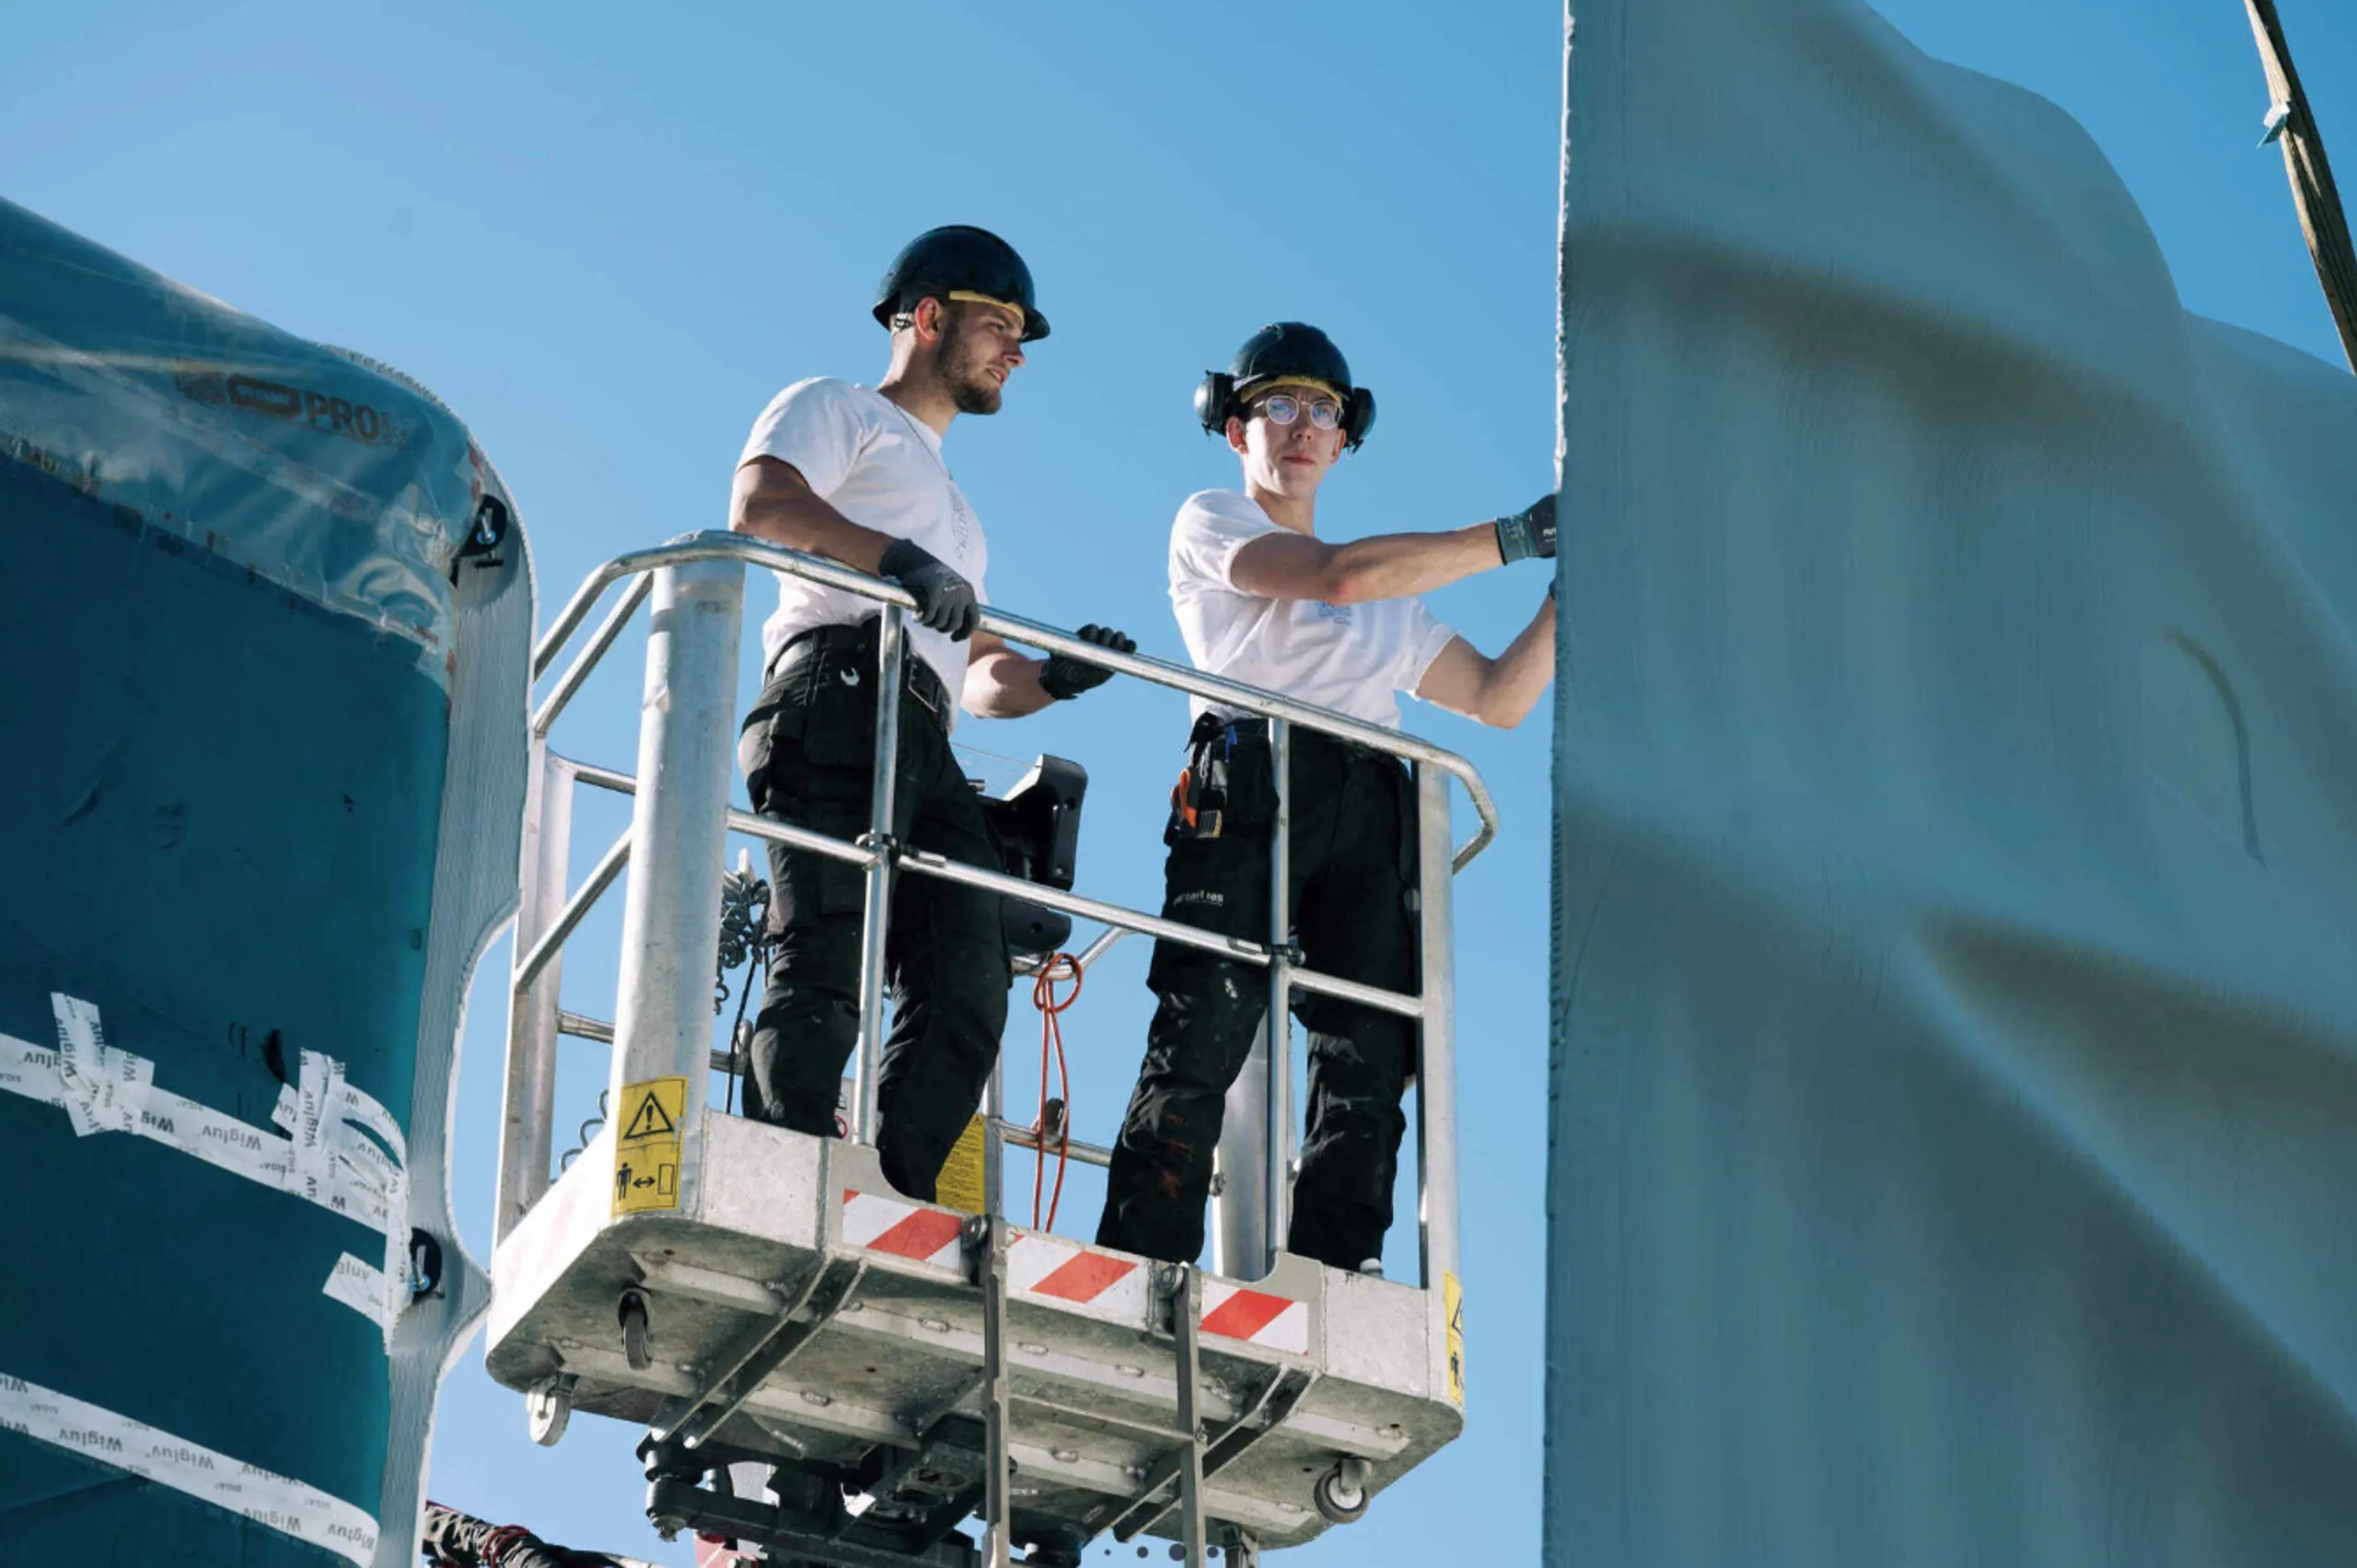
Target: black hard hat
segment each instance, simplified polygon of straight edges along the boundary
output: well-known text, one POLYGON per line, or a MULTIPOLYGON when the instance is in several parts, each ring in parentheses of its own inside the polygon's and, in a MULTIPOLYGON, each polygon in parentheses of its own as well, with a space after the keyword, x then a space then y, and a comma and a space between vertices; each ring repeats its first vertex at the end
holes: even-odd
POLYGON ((889 328, 892 317, 927 295, 946 300, 968 295, 1018 308, 1024 316, 1023 343, 1048 337, 1050 325, 1037 308, 1031 273, 1018 253, 1002 238, 981 228, 963 225, 936 227, 915 238, 896 256, 880 283, 873 313, 877 322, 889 328))
POLYGON ((1300 322, 1278 322, 1261 328, 1238 349, 1227 372, 1207 372, 1194 397, 1198 419, 1208 433, 1222 433, 1228 418, 1240 412, 1255 388, 1281 381, 1311 384, 1328 389, 1343 407, 1342 426, 1349 447, 1358 447, 1371 427, 1376 414, 1372 391, 1353 386, 1346 359, 1322 331, 1300 322))

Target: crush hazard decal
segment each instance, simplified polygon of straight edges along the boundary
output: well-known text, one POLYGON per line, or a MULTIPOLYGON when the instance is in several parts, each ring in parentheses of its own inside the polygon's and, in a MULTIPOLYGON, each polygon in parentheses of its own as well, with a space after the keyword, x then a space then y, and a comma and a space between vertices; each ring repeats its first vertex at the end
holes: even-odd
POLYGON ((688 1078, 670 1076, 628 1085, 621 1098, 621 1117, 616 1144, 612 1214, 679 1209, 688 1078))

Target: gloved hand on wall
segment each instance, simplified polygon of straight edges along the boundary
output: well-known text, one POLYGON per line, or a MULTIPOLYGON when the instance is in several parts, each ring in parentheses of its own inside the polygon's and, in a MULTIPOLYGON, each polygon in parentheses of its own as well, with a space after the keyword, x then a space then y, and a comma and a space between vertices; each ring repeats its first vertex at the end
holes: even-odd
POLYGON ((1552 559, 1557 553, 1556 494, 1550 492, 1524 510, 1494 520, 1502 562, 1508 563, 1528 558, 1552 559))

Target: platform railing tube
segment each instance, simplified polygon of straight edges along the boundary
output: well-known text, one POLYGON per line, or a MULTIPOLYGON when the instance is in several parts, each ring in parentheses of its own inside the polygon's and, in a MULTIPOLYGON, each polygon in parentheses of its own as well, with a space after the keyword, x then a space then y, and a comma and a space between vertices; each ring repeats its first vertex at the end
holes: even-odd
MULTIPOLYGON (((1418 806, 1418 890, 1422 1013, 1417 1077, 1422 1276, 1429 1311, 1445 1320, 1449 1292, 1442 1284, 1458 1274, 1458 1188, 1455 1100, 1453 914, 1450 798, 1446 773, 1421 761, 1414 768, 1418 806)), ((1447 1388, 1446 1349, 1435 1348, 1434 1388, 1447 1388)), ((1448 1335, 1432 1335, 1436 1347, 1446 1346, 1448 1335)))
POLYGON ((1269 725, 1276 800, 1271 827, 1268 996, 1263 1039, 1267 1046, 1265 1117, 1266 1139, 1264 1212, 1267 1225, 1266 1254, 1271 1263, 1289 1240, 1293 1140, 1290 1051, 1291 915, 1289 892, 1292 725, 1284 717, 1271 717, 1269 725))
POLYGON ((984 1106, 984 1214, 1009 1217, 1004 1202, 1004 1132, 1005 1101, 1004 1049, 998 1061, 994 1063, 986 1088, 984 1106))
POLYGON ((718 886, 726 848, 727 804, 735 763, 737 674, 743 594, 743 566, 731 561, 678 564, 655 573, 631 837, 630 875, 622 922, 610 1100, 617 1119, 630 1115, 626 1086, 667 1076, 686 1076, 683 1186, 695 1179, 714 1021, 714 963, 721 917, 718 886))
MULTIPOLYGON (((493 1231, 494 1247, 550 1186, 562 954, 551 958, 527 987, 510 987, 505 1068, 493 1231)), ((532 738, 523 831, 519 899, 511 948, 517 965, 531 952, 565 904, 573 792, 569 766, 538 737, 532 738)))
POLYGON ((1227 1090, 1217 1156, 1219 1189, 1213 1202, 1213 1272, 1230 1279, 1249 1280, 1265 1277, 1274 1262, 1269 1249, 1271 1231, 1266 1202, 1269 1183, 1268 1033, 1265 1024, 1255 1039, 1245 1064, 1227 1090))
POLYGON ((859 842, 877 854, 866 871, 859 993, 859 1015, 854 1058, 853 1125, 855 1138, 872 1145, 878 1136, 877 1074, 883 1037, 883 997, 890 904, 894 889, 898 846, 894 835, 900 712, 906 647, 903 610, 888 603, 881 610, 878 645, 876 738, 869 830, 859 842))

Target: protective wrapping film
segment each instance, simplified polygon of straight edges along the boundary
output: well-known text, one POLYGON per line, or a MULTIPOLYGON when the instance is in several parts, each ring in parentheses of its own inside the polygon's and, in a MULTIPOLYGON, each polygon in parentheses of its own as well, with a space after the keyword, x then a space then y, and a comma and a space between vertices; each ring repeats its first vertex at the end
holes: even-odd
POLYGON ((1924 56, 1852 0, 1575 0, 1565 124, 1562 652, 1558 705, 1547 1553, 1552 1564, 2309 1564, 2357 1562, 2357 380, 2303 354, 2185 312, 2141 214, 2084 131, 2049 102, 1924 56))
POLYGON ((519 523, 493 548, 470 547, 479 523, 512 520, 506 495, 457 418, 396 373, 291 337, 0 202, 0 1133, 9 1201, 0 1204, 0 1563, 89 1561, 250 1568, 397 1568, 412 1562, 438 1378, 487 1300, 488 1281, 458 1242, 446 1187, 452 1069, 472 968, 517 898, 533 587, 519 523))
POLYGON ((0 200, 0 454, 34 466, 337 613, 358 616, 416 645, 420 663, 447 684, 451 562, 485 493, 483 462, 457 421, 415 390, 364 363, 288 335, 0 200))

